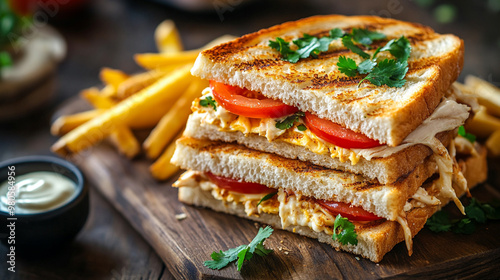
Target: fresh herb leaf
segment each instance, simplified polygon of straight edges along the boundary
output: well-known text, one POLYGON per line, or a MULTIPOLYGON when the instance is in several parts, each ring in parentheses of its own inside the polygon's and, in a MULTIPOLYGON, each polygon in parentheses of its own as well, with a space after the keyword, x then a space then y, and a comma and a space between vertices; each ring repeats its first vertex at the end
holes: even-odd
POLYGON ((291 128, 295 122, 299 121, 300 118, 305 116, 305 113, 298 111, 300 112, 294 113, 296 114, 291 115, 280 121, 276 122, 275 127, 279 129, 284 130, 291 128))
POLYGON ((492 204, 482 203, 473 198, 472 198, 468 206, 465 207, 466 216, 464 218, 451 220, 449 217, 447 212, 443 211, 439 211, 427 220, 426 225, 432 232, 444 232, 451 231, 455 233, 468 234, 472 234, 475 230, 478 224, 483 224, 490 220, 495 220, 500 219, 500 206, 498 205, 493 206, 492 204))
POLYGON ((357 66, 355 61, 354 60, 350 58, 346 58, 345 56, 340 56, 337 65, 340 72, 345 74, 350 77, 353 77, 357 75, 358 66, 357 66))
POLYGON ((270 193, 266 195, 257 203, 257 207, 263 202, 270 199, 276 195, 278 193, 276 192, 272 192, 274 193, 270 193))
POLYGON ((358 73, 362 74, 366 74, 370 73, 377 64, 376 62, 369 59, 367 59, 360 63, 357 68, 358 73))
POLYGON ((372 44, 374 40, 381 40, 386 38, 386 35, 383 34, 378 32, 368 30, 368 29, 353 28, 352 31, 352 36, 355 42, 357 42, 364 45, 368 45, 372 44))
POLYGON ((329 37, 333 40, 340 38, 344 36, 344 32, 339 28, 334 28, 336 29, 331 29, 329 32, 329 37))
POLYGON ((411 50, 411 46, 409 41, 405 36, 401 36, 400 38, 391 40, 383 47, 378 51, 389 51, 391 55, 392 55, 399 61, 407 61, 410 56, 411 50))
POLYGON ((476 136, 470 133, 466 132, 465 128, 464 126, 460 126, 458 130, 458 135, 459 135, 465 138, 472 143, 474 143, 476 140, 476 136))
POLYGON ((212 106, 215 111, 217 110, 217 104, 215 100, 210 96, 209 96, 204 99, 201 99, 199 102, 200 105, 204 107, 211 106, 212 106))
POLYGON ((6 67, 8 67, 12 65, 12 59, 9 53, 5 51, 1 51, 3 52, 0 52, 0 69, 6 67))
POLYGON ((333 240, 337 240, 341 243, 345 245, 348 244, 356 245, 358 244, 357 235, 355 231, 355 227, 353 223, 350 222, 347 218, 343 218, 340 214, 338 214, 335 219, 334 224, 334 228, 332 238, 333 240))
POLYGON ((219 270, 225 267, 230 263, 237 260, 237 270, 240 271, 243 264, 245 260, 250 260, 253 256, 254 252, 260 256, 265 256, 273 250, 267 249, 263 246, 263 242, 272 234, 273 230, 271 227, 267 226, 266 228, 260 228, 255 238, 251 241, 249 245, 241 245, 235 248, 230 249, 226 251, 214 252, 211 255, 212 260, 205 261, 204 264, 207 267, 211 269, 215 269, 219 270))
POLYGON ((342 42, 344 46, 353 52, 359 55, 363 58, 365 59, 369 59, 370 57, 371 56, 356 45, 354 43, 352 40, 352 35, 344 35, 346 36, 342 37, 342 42))
POLYGON ((307 130, 307 127, 303 124, 301 124, 297 126, 297 128, 299 131, 303 131, 307 130))
POLYGON ((452 224, 449 218, 447 213, 443 211, 439 211, 432 216, 426 221, 426 225, 428 226, 430 230, 437 233, 442 232, 446 232, 450 230, 452 226, 452 224))
POLYGON ((392 59, 386 59, 383 61, 378 63, 368 75, 359 82, 360 85, 364 80, 368 80, 373 84, 379 86, 386 84, 390 87, 401 87, 405 84, 406 80, 404 78, 408 70, 408 65, 406 61, 402 62, 397 61, 392 59))
POLYGON ((278 38, 277 36, 276 41, 270 41, 269 44, 270 47, 279 51, 282 56, 282 59, 290 62, 295 63, 300 59, 300 55, 295 51, 290 49, 290 43, 279 37, 278 38))

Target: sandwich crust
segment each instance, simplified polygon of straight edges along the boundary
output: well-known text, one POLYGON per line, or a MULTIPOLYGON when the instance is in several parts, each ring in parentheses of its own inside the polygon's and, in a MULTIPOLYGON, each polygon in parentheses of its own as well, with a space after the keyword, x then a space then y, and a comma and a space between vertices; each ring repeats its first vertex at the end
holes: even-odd
MULTIPOLYGON (((303 111, 308 111, 391 146, 396 146, 426 118, 430 115, 439 103, 444 93, 458 76, 462 68, 464 47, 462 40, 455 36, 438 34, 428 27, 417 24, 370 16, 352 16, 328 15, 307 18, 292 22, 288 22, 250 34, 201 52, 192 69, 192 74, 205 79, 211 79, 228 84, 259 91, 264 95, 274 99, 278 99, 303 111), (365 28, 384 33, 388 40, 404 35, 410 40, 412 48, 405 85, 401 89, 364 83, 358 86, 361 76, 350 78, 341 73, 336 66, 340 54, 353 59, 358 63, 362 59, 338 43, 332 43, 329 51, 319 54, 318 58, 301 59, 295 64, 281 60, 279 53, 268 46, 270 40, 280 37, 288 41, 301 37, 305 33, 317 36, 327 35, 329 30, 337 27, 349 32, 353 28, 365 28)), ((385 41, 375 43, 373 49, 365 52, 373 53, 378 44, 386 44, 385 41)))

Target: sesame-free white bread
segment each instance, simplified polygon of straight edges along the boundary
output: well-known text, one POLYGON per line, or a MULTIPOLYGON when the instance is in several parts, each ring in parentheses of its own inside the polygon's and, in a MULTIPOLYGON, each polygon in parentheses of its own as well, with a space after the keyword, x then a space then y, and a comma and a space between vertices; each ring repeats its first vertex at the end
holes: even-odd
POLYGON ((425 180, 435 173, 437 167, 435 163, 430 157, 404 178, 390 185, 381 184, 375 180, 370 180, 360 175, 339 171, 297 160, 288 159, 272 154, 254 150, 237 144, 182 137, 176 142, 177 146, 171 162, 182 168, 211 173, 221 176, 242 179, 275 188, 280 187, 320 199, 335 200, 352 204, 389 220, 396 220, 408 198, 412 196, 425 180))
MULTIPOLYGON (((297 107, 301 110, 310 112, 391 146, 396 146, 427 117, 434 111, 444 93, 457 78, 462 68, 464 47, 462 40, 453 35, 441 35, 422 25, 371 16, 351 16, 330 15, 312 17, 285 23, 247 35, 204 51, 200 53, 191 71, 193 75, 261 92, 266 96, 297 107), (405 85, 400 88, 378 86, 365 82, 358 86, 361 76, 350 78, 339 72, 336 65, 340 55, 354 59, 358 64, 362 61, 359 56, 347 50, 338 40, 331 44, 329 51, 319 54, 318 58, 301 59, 295 64, 283 61, 277 51, 268 46, 269 41, 280 37, 290 42, 306 33, 317 36, 325 36, 332 28, 340 28, 348 32, 352 27, 365 28, 383 33, 388 40, 374 43, 373 48, 365 51, 371 54, 379 46, 385 44, 389 40, 405 35, 410 40, 412 48, 405 85)), ((391 57, 382 52, 380 59, 391 57)))
MULTIPOLYGON (((245 135, 244 133, 237 131, 232 132, 228 131, 221 131, 218 126, 202 122, 201 116, 196 114, 190 114, 183 136, 201 139, 208 139, 213 141, 236 142, 240 144, 253 149, 275 154, 292 159, 297 159, 333 169, 341 170, 362 175, 370 179, 374 179, 383 184, 390 184, 396 182, 400 177, 405 176, 412 172, 415 168, 423 163, 426 158, 432 154, 432 150, 428 147, 422 144, 411 146, 399 152, 384 158, 373 158, 370 160, 361 157, 358 163, 354 165, 348 160, 343 162, 337 158, 333 158, 327 154, 318 154, 313 152, 305 147, 291 144, 281 141, 269 141, 264 137, 254 134, 245 135)), ((446 147, 454 133, 450 131, 437 135, 446 147)))
MULTIPOLYGON (((291 225, 284 229, 289 231, 316 239, 321 242, 329 244, 333 247, 362 256, 374 262, 380 262, 386 253, 390 251, 395 245, 404 240, 404 235, 403 230, 399 223, 394 221, 386 221, 377 225, 360 229, 356 229, 358 242, 356 246, 348 244, 344 245, 333 239, 328 235, 322 232, 317 232, 308 227, 291 225)), ((210 192, 204 191, 199 187, 181 187, 178 194, 180 201, 188 204, 210 208, 216 211, 236 215, 241 217, 268 224, 278 229, 282 228, 280 217, 277 215, 262 213, 257 216, 247 216, 243 204, 231 203, 226 203, 213 197, 210 192)), ((477 157, 469 157, 464 161, 458 161, 468 183, 468 187, 472 188, 486 179, 487 172, 486 159, 486 151, 483 147, 477 157)), ((440 199, 442 204, 438 206, 429 206, 422 208, 413 208, 410 212, 406 213, 408 224, 413 237, 423 228, 428 217, 447 204, 448 200, 436 194, 440 199)), ((438 186, 428 188, 429 193, 438 191, 438 186)), ((463 191, 457 195, 463 195, 463 191)))

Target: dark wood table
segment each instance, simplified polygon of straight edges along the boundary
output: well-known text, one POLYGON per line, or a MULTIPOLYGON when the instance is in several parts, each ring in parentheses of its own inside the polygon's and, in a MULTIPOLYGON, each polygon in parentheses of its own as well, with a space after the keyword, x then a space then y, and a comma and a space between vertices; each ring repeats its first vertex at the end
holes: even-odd
MULTIPOLYGON (((461 80, 467 74, 474 74, 499 85, 500 81, 500 19, 500 12, 486 9, 486 1, 439 1, 439 3, 456 3, 457 18, 453 23, 441 24, 432 16, 438 3, 427 7, 418 6, 416 1, 391 0, 385 1, 336 1, 318 0, 314 1, 284 0, 272 1, 227 1, 232 4, 220 4, 225 1, 208 1, 213 4, 207 11, 191 13, 166 5, 144 1, 123 0, 103 1, 89 1, 88 8, 70 16, 57 16, 49 22, 63 34, 68 44, 68 55, 58 70, 58 87, 55 98, 44 108, 18 120, 0 123, 0 160, 27 155, 50 154, 49 148, 56 139, 49 134, 50 123, 55 112, 82 89, 100 84, 98 74, 101 67, 118 68, 130 73, 141 71, 132 58, 135 53, 156 51, 153 36, 154 29, 163 19, 174 19, 179 29, 186 49, 200 47, 212 39, 224 34, 242 35, 275 24, 317 14, 372 14, 418 22, 431 26, 440 33, 454 33, 463 38, 466 46, 465 66, 461 80)), ((169 279, 173 278, 157 254, 114 208, 95 190, 91 187, 91 213, 85 227, 70 246, 57 253, 48 252, 42 259, 30 259, 18 256, 15 274, 6 270, 6 248, 0 245, 0 279, 169 279)))

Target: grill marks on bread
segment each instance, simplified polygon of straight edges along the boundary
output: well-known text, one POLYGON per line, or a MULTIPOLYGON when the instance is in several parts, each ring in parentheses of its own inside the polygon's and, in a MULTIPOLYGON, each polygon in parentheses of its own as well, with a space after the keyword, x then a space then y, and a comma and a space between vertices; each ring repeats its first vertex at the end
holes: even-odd
MULTIPOLYGON (((303 111, 308 111, 391 146, 396 146, 430 114, 439 103, 444 93, 458 76, 462 68, 463 60, 463 43, 457 36, 437 34, 430 28, 417 24, 370 16, 347 16, 330 15, 312 17, 293 22, 288 22, 250 34, 202 52, 198 58, 192 71, 193 75, 262 92, 267 97, 278 99, 303 111), (383 33, 388 37, 384 40, 376 41, 369 48, 359 45, 366 53, 373 54, 378 46, 383 46, 390 40, 404 35, 410 40, 412 47, 406 84, 401 88, 393 88, 386 86, 376 86, 366 81, 357 87, 363 76, 348 77, 338 71, 337 62, 341 55, 351 58, 360 63, 363 59, 343 46, 340 39, 332 41, 329 51, 320 53, 317 58, 301 59, 295 64, 282 60, 279 53, 268 46, 269 41, 280 37, 289 42, 300 37, 305 33, 315 36, 326 36, 332 28, 339 28, 349 33, 353 28, 362 28, 383 33)), ((383 52, 378 55, 379 60, 393 57, 387 52, 383 52)))

